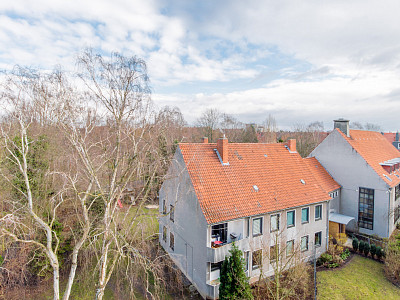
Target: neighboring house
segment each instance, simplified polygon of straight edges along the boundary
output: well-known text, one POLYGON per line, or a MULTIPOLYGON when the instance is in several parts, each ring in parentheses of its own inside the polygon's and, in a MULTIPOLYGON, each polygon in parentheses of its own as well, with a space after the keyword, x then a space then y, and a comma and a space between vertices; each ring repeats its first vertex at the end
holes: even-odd
POLYGON ((392 143, 394 147, 400 151, 400 141, 399 132, 395 132, 397 133, 382 133, 387 140, 391 143, 392 143))
POLYGON ((159 196, 161 217, 159 221, 160 243, 174 261, 204 298, 217 299, 221 264, 234 241, 244 253, 247 274, 252 282, 258 279, 262 268, 265 276, 273 276, 273 258, 269 253, 277 246, 288 251, 295 248, 301 250, 301 256, 306 260, 313 257, 313 248, 315 243, 317 256, 326 251, 328 236, 328 209, 331 198, 328 193, 337 191, 340 187, 315 159, 302 159, 296 151, 296 140, 289 140, 288 144, 252 144, 228 143, 228 139, 224 138, 215 143, 195 143, 179 144, 159 196), (277 236, 279 241, 276 246, 277 236))
POLYGON ((399 219, 400 205, 400 172, 399 168, 400 160, 400 154, 384 136, 378 132, 358 130, 349 130, 349 120, 340 119, 334 121, 335 130, 319 145, 309 155, 316 158, 329 173, 342 187, 338 201, 332 200, 330 207, 330 230, 335 229, 344 231, 344 225, 348 230, 370 235, 376 234, 381 237, 389 237, 399 219))

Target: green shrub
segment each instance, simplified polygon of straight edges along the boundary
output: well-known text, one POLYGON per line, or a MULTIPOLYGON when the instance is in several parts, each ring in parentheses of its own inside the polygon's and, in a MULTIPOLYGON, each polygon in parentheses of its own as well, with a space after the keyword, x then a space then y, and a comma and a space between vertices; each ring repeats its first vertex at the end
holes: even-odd
POLYGON ((354 238, 352 242, 352 246, 355 252, 356 251, 357 251, 359 247, 359 242, 357 238, 354 238))
POLYGON ((347 248, 343 251, 344 252, 340 254, 340 256, 342 260, 346 260, 350 255, 350 252, 348 248, 347 248))
POLYGON ((383 257, 385 256, 385 254, 383 250, 379 245, 376 250, 376 256, 377 256, 379 260, 383 257))
POLYGON ((370 251, 370 245, 367 243, 364 244, 364 248, 363 253, 364 251, 365 256, 369 256, 368 255, 370 251))
POLYGON ((329 268, 335 268, 339 266, 339 264, 334 262, 332 263, 330 263, 326 266, 329 268))
POLYGON ((0 255, 0 267, 3 265, 4 259, 2 255, 0 255))
POLYGON ((359 243, 359 248, 358 248, 360 253, 363 253, 365 245, 365 242, 361 240, 359 243))
POLYGON ((317 263, 319 266, 332 261, 333 259, 332 255, 331 255, 327 253, 324 253, 318 258, 317 263))
POLYGON ((373 259, 376 254, 376 252, 377 248, 375 244, 372 244, 370 248, 371 257, 372 257, 373 259))

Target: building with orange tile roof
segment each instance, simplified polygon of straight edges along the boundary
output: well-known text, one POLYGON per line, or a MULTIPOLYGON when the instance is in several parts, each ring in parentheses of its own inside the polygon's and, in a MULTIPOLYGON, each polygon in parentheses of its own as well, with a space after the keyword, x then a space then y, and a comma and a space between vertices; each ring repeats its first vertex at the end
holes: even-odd
POLYGON ((399 132, 393 133, 390 132, 386 133, 382 133, 385 138, 391 143, 392 143, 393 146, 400 151, 400 136, 399 132))
POLYGON ((335 130, 318 146, 309 155, 316 158, 329 173, 342 187, 339 203, 331 202, 330 215, 331 226, 335 222, 337 226, 346 225, 348 230, 370 235, 376 234, 381 237, 389 237, 395 228, 400 216, 400 152, 379 132, 359 130, 349 130, 349 120, 335 120, 335 130), (350 222, 352 218, 357 222, 350 222))
POLYGON ((221 264, 231 247, 233 240, 245 254, 247 274, 253 281, 258 279, 262 268, 265 276, 273 275, 273 261, 269 257, 270 248, 274 246, 277 234, 284 245, 298 245, 304 259, 309 259, 312 254, 312 248, 315 243, 317 256, 326 251, 328 234, 328 213, 331 197, 340 187, 319 163, 314 159, 304 159, 296 152, 296 140, 289 140, 287 144, 263 144, 229 143, 225 137, 213 143, 180 143, 159 195, 161 217, 159 221, 160 227, 160 243, 181 270, 196 287, 202 296, 214 299, 218 296, 219 275, 221 264), (263 266, 261 269, 258 260, 262 256, 263 266))

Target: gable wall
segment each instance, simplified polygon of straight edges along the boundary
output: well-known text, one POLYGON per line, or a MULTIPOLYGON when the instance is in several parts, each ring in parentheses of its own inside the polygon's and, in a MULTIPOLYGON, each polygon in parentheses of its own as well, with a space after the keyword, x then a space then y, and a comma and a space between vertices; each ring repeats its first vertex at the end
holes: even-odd
POLYGON ((358 229, 361 233, 370 234, 376 234, 382 237, 387 237, 391 230, 388 226, 389 212, 389 199, 388 186, 365 161, 337 131, 333 131, 310 155, 316 158, 340 185, 342 185, 341 194, 340 213, 354 217, 358 222, 359 190, 360 187, 371 188, 375 190, 374 207, 374 229, 370 230, 362 228, 358 229))
POLYGON ((175 154, 166 178, 161 188, 159 197, 160 213, 162 215, 163 203, 165 199, 167 206, 167 215, 160 217, 159 221, 160 243, 174 261, 188 278, 197 288, 202 295, 207 292, 206 278, 207 244, 207 224, 198 201, 182 156, 180 149, 178 148, 175 154), (173 252, 169 246, 170 231, 174 233, 175 244, 173 252), (175 205, 174 216, 174 223, 170 219, 169 210, 170 204, 175 205), (163 226, 167 227, 168 231, 166 243, 163 240, 163 226))

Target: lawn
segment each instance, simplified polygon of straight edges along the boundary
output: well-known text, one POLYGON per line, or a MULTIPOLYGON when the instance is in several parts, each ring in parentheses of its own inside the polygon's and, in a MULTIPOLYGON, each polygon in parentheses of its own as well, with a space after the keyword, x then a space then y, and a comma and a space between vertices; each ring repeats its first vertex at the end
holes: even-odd
POLYGON ((375 261, 356 255, 345 267, 335 270, 322 271, 317 273, 318 283, 318 299, 396 299, 400 299, 400 289, 395 286, 384 277, 383 265, 375 261))

